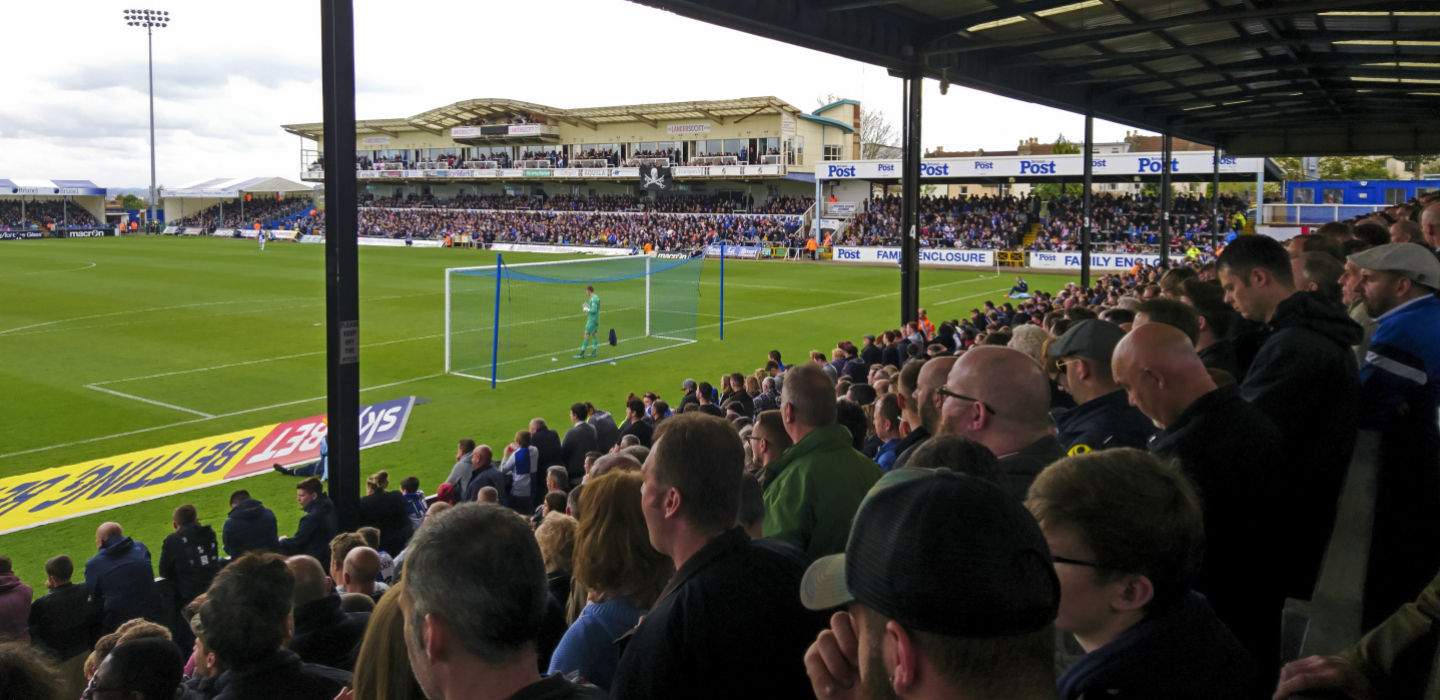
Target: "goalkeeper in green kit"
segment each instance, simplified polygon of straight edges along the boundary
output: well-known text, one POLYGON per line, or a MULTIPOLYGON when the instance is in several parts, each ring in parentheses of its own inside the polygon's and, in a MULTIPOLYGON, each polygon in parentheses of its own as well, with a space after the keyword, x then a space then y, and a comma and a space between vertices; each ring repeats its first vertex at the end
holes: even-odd
POLYGON ((582 309, 586 314, 586 324, 580 354, 575 355, 573 359, 583 359, 587 345, 591 347, 590 357, 595 357, 598 350, 598 342, 597 337, 599 325, 600 301, 598 296, 594 292, 594 286, 587 286, 585 290, 587 295, 587 301, 582 305, 582 309))

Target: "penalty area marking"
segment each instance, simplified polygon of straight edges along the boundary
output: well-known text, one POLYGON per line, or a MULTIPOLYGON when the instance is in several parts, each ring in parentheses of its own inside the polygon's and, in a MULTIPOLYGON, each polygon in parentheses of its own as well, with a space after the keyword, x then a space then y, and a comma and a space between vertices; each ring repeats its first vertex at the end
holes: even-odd
MULTIPOLYGON (((94 268, 98 264, 94 262, 88 262, 80 267, 63 269, 59 270, 50 270, 38 271, 0 275, 0 278, 7 278, 24 276, 70 272, 79 271, 94 268)), ((82 261, 74 261, 77 262, 84 262, 82 261)))

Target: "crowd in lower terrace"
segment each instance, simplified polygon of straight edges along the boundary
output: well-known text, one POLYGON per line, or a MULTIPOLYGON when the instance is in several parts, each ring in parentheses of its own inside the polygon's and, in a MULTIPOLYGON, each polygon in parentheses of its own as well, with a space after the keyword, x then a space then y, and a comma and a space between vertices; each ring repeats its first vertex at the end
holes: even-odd
POLYGON ((223 217, 220 204, 209 206, 198 212, 185 216, 172 224, 177 226, 232 229, 237 228, 249 228, 256 224, 264 224, 315 208, 314 202, 308 198, 288 198, 277 201, 271 197, 256 197, 241 206, 239 199, 225 202, 223 206, 223 217))
POLYGON ((367 194, 360 199, 360 206, 382 208, 467 209, 601 212, 638 211, 699 214, 745 212, 749 213, 801 215, 814 204, 813 196, 781 195, 758 201, 751 195, 728 196, 693 194, 661 195, 654 200, 626 194, 536 196, 532 195, 457 195, 443 199, 433 195, 410 194, 404 197, 376 197, 367 194))
POLYGON ((505 211, 371 209, 360 210, 360 234, 366 236, 403 237, 439 239, 449 236, 457 245, 478 239, 482 243, 511 242, 638 247, 649 245, 656 249, 669 250, 694 248, 716 239, 753 242, 763 240, 797 246, 803 243, 798 236, 800 220, 792 216, 746 216, 723 214, 643 214, 505 211))
POLYGON ((94 216, 84 208, 72 203, 67 206, 62 200, 29 200, 23 204, 18 200, 0 200, 0 229, 43 228, 50 228, 68 225, 72 227, 89 227, 99 225, 94 216))
POLYGON ((1440 547, 1420 534, 1440 525, 1440 437, 1432 420, 1440 406, 1439 200, 1384 228, 1377 218, 1328 225, 1284 245, 1263 235, 1237 238, 1214 261, 1164 270, 1144 266, 1044 292, 1017 277, 1010 293, 969 309, 947 302, 900 329, 851 330, 831 348, 782 352, 784 333, 741 367, 707 366, 719 382, 647 373, 627 396, 586 396, 574 387, 550 398, 550 418, 520 415, 432 449, 427 479, 369 476, 355 532, 340 532, 321 463, 275 470, 294 481, 303 516, 293 535, 280 536, 272 507, 236 490, 225 514, 177 507, 158 562, 116 522, 101 525, 82 577, 68 555, 18 565, 47 575, 48 594, 37 599, 0 556, 0 677, 9 697, 183 699, 605 698, 1119 697, 1252 698, 1330 691, 1345 697, 1430 697, 1437 668, 1430 630, 1440 621, 1440 547), (1383 446, 1364 637, 1341 655, 1281 663, 1280 628, 1285 596, 1309 599, 1358 428, 1378 430, 1383 446))
MULTIPOLYGON (((1078 247, 1082 202, 1078 197, 1065 196, 1042 203, 1037 197, 984 196, 930 197, 920 199, 922 244, 938 247, 1020 248, 1033 223, 1042 223, 1042 229, 1027 250, 1070 250, 1078 247)), ((1103 194, 1093 197, 1092 211, 1096 226, 1091 237, 1099 248, 1152 253, 1158 246, 1158 197, 1103 194)), ((900 200, 895 195, 863 201, 843 240, 852 245, 900 245, 900 200)), ((1172 218, 1173 243, 1182 249, 1209 242, 1209 200, 1182 195, 1173 199, 1172 218)), ((1222 194, 1220 236, 1234 230, 1235 214, 1243 214, 1247 206, 1245 199, 1222 194)))

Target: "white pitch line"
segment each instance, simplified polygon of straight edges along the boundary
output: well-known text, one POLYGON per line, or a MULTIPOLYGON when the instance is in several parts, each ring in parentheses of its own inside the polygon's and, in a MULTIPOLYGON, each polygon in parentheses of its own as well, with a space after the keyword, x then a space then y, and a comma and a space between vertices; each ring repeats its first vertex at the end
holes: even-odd
POLYGON ((213 415, 190 409, 146 398, 119 392, 97 386, 93 385, 86 385, 87 388, 116 396, 170 409, 189 413, 200 416, 203 418, 213 418, 213 415))
MULTIPOLYGON (((133 310, 112 312, 37 323, 8 329, 0 330, 0 335, 12 333, 17 331, 75 321, 149 312, 243 303, 265 303, 271 300, 235 300, 231 301, 212 302, 133 310)), ((284 301, 284 299, 274 301, 284 301)))
POLYGON ((84 266, 76 268, 70 268, 59 270, 50 270, 19 273, 4 275, 0 275, 0 278, 5 278, 46 274, 50 274, 77 271, 89 269, 96 267, 98 263, 92 262, 88 262, 84 266))

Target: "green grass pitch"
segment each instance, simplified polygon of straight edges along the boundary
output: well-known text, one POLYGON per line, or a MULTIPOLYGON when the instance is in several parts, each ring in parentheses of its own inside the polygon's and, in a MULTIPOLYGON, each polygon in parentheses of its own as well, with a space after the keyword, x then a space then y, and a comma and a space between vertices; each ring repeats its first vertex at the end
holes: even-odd
MULTIPOLYGON (((0 478, 321 413, 325 410, 323 246, 273 243, 262 254, 252 241, 164 237, 111 238, 0 243, 0 373, 4 394, 0 417, 0 478), (94 385, 158 402, 152 404, 86 387, 94 385)), ((620 416, 626 393, 652 390, 675 402, 685 377, 716 382, 723 372, 753 372, 775 348, 790 362, 874 330, 899 325, 898 271, 894 268, 754 261, 726 263, 725 340, 718 333, 720 263, 707 260, 701 283, 699 342, 666 351, 498 385, 443 374, 444 268, 494 264, 492 253, 464 250, 361 247, 360 260, 362 403, 372 403, 413 394, 433 401, 416 407, 401 442, 362 451, 362 473, 389 470, 392 484, 415 474, 428 494, 449 473, 458 439, 470 436, 499 450, 535 416, 564 433, 570 403, 587 400, 620 416)), ((204 522, 220 530, 233 489, 245 488, 277 513, 281 534, 292 533, 301 513, 294 499, 294 479, 268 474, 0 536, 0 554, 10 555, 21 578, 40 590, 46 558, 69 553, 79 568, 94 552, 93 534, 99 523, 112 519, 158 554, 175 506, 194 502, 204 522)), ((922 274, 922 303, 935 319, 958 317, 1009 289, 1013 273, 926 270, 922 274)), ((555 260, 555 256, 506 254, 507 263, 555 260)), ((1048 276, 1040 286, 1052 289, 1071 279, 1048 276)))

